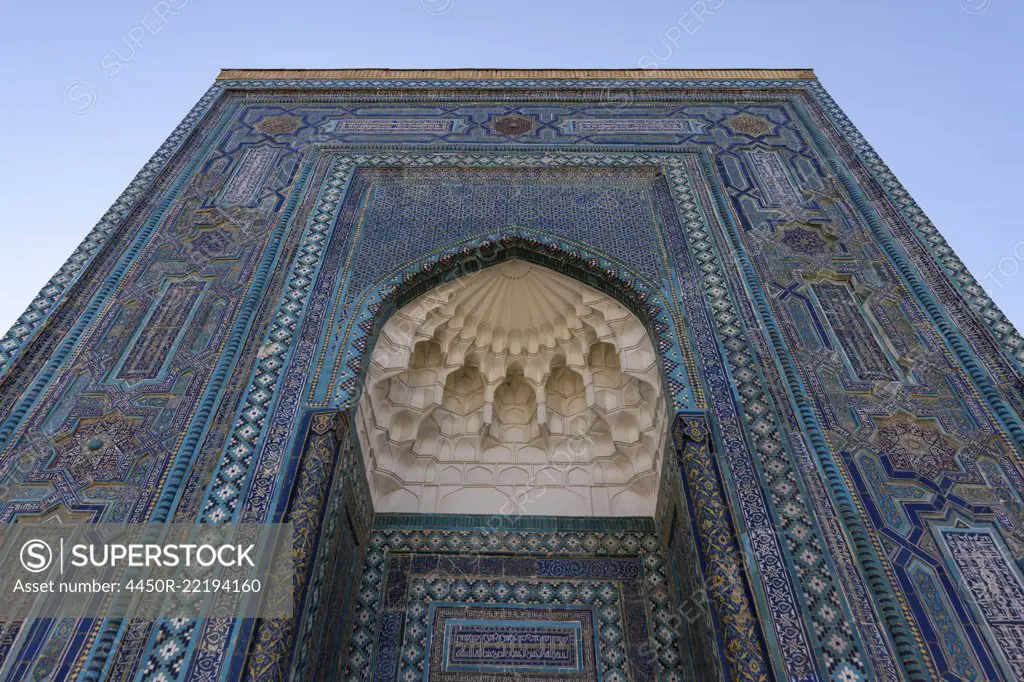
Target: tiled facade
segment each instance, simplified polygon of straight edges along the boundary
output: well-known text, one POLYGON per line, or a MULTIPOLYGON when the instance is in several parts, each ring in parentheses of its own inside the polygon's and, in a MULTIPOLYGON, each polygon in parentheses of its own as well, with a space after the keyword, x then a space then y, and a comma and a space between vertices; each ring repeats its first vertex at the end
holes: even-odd
POLYGON ((0 624, 3 673, 14 679, 460 679, 482 675, 591 680, 748 679, 849 680, 1014 679, 1024 662, 1024 537, 1024 342, 819 83, 809 73, 441 75, 312 73, 226 74, 198 103, 0 344, 0 519, 72 522, 295 522, 299 616, 290 621, 172 620, 149 623, 75 618, 0 624), (671 424, 656 517, 648 520, 374 515, 350 421, 376 336, 392 311, 442 282, 513 257, 544 265, 611 295, 643 321, 658 352, 671 424), (540 652, 522 667, 509 647, 480 652, 499 638, 540 652))

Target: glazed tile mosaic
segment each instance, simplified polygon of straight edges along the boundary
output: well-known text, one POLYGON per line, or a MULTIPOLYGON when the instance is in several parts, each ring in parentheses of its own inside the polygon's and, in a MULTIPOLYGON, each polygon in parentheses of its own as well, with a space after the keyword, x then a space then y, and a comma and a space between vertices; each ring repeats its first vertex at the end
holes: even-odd
MULTIPOLYGON (((808 71, 659 72, 227 72, 206 93, 0 343, 0 520, 58 522, 292 522, 296 525, 296 618, 286 621, 61 619, 0 623, 0 676, 6 679, 157 680, 690 680, 987 680, 1024 678, 1024 342, 818 81, 808 71), (650 337, 667 413, 666 452, 644 452, 656 474, 642 494, 658 497, 654 518, 530 516, 528 507, 494 515, 386 514, 372 505, 366 462, 383 455, 362 443, 354 426, 380 330, 396 310, 467 274, 516 259, 574 279, 634 315, 650 337)), ((536 420, 543 381, 521 399, 536 420)), ((563 366, 590 376, 590 358, 566 357, 563 366)), ((480 486, 481 466, 463 477, 480 486)))
POLYGON ((683 679, 679 667, 682 658, 674 630, 667 626, 671 612, 659 543, 651 532, 615 533, 559 531, 489 531, 482 528, 475 531, 400 529, 374 531, 364 570, 348 667, 350 679, 384 680, 397 679, 469 681, 484 673, 495 679, 664 680, 683 679))

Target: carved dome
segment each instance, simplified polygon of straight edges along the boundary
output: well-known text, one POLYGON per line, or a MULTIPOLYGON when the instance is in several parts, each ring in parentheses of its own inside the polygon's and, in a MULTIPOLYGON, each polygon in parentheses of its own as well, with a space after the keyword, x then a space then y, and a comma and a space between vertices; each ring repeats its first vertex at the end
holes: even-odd
POLYGON ((357 416, 357 428, 377 511, 563 515, 653 515, 665 429, 665 408, 656 354, 644 326, 630 311, 609 296, 554 271, 519 260, 510 260, 438 287, 400 309, 386 323, 377 342, 357 416))

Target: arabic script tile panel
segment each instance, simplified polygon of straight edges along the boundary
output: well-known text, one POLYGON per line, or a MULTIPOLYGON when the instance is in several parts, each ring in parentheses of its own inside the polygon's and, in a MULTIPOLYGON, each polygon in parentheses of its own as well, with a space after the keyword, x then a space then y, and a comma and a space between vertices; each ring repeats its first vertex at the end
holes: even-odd
POLYGON ((0 520, 63 522, 294 521, 301 530, 297 622, 173 621, 146 623, 77 619, 3 624, 0 651, 14 678, 142 680, 312 677, 342 670, 324 650, 351 649, 344 663, 354 677, 561 675, 590 679, 1011 679, 1022 672, 1024 342, 821 86, 814 80, 219 81, 200 101, 0 343, 0 520), (464 530, 372 528, 373 512, 345 411, 354 404, 376 333, 395 307, 443 281, 508 258, 526 258, 610 293, 636 312, 656 341, 673 422, 655 527, 634 536, 618 530, 616 550, 598 556, 585 544, 601 531, 511 531, 492 540, 575 537, 587 551, 542 546, 497 557, 485 532, 472 581, 436 575, 464 530), (392 576, 399 602, 371 612, 392 576), (362 583, 353 611, 346 586, 362 583), (411 544, 435 537, 442 549, 411 544), (519 665, 526 648, 539 656, 519 665))

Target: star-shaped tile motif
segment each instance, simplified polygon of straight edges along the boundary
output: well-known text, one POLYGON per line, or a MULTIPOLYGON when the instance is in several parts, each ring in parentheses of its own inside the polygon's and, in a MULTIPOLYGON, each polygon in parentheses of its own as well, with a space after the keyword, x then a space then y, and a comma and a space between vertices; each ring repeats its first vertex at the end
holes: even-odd
POLYGON ((513 114, 496 118, 491 121, 490 126, 494 132, 510 137, 514 137, 526 134, 533 131, 536 127, 536 122, 531 118, 520 115, 513 114))
POLYGON ((288 115, 277 115, 262 118, 254 127, 264 134, 273 136, 292 133, 296 131, 300 125, 300 121, 297 117, 288 115))
POLYGON ((734 132, 754 137, 759 137, 765 135, 774 131, 775 125, 763 117, 753 115, 746 113, 741 113, 725 119, 724 124, 734 132))
POLYGON ((956 459, 957 448, 932 424, 918 421, 906 415, 901 415, 882 422, 878 428, 875 443, 879 450, 887 455, 894 469, 917 473, 936 482, 944 473, 960 472, 961 468, 956 459))

